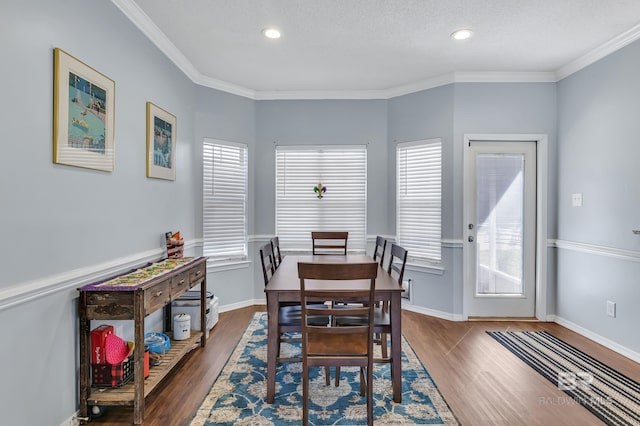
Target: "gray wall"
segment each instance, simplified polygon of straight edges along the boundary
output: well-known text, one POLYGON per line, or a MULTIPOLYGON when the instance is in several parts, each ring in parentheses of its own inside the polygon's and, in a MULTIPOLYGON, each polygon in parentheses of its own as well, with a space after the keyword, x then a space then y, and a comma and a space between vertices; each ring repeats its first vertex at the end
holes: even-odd
POLYGON ((77 294, 73 278, 97 265, 123 268, 122 259, 140 259, 146 253, 159 256, 165 230, 181 230, 187 240, 199 236, 194 218, 200 193, 193 170, 200 168, 193 155, 193 122, 196 88, 110 1, 76 0, 53 2, 46 0, 3 2, 0 8, 0 49, 3 54, 0 106, 3 132, 3 165, 0 169, 0 218, 5 243, 0 245, 2 276, 0 283, 1 365, 5 366, 0 394, 0 409, 3 425, 59 425, 71 418, 78 406, 77 294), (115 169, 111 173, 52 164, 52 135, 53 47, 58 47, 115 80, 115 169), (175 182, 146 178, 146 101, 150 101, 177 116, 177 178, 175 182))
MULTIPOLYGON (((389 234, 395 235, 396 164, 395 152, 397 143, 436 138, 441 138, 442 144, 442 239, 451 240, 455 238, 455 229, 460 226, 453 221, 454 179, 454 145, 453 130, 454 108, 454 85, 447 85, 407 95, 389 100, 388 162, 389 172, 388 179, 390 196, 389 213, 391 217, 389 234)), ((404 278, 413 280, 413 297, 412 301, 415 306, 446 314, 457 313, 454 309, 454 284, 456 280, 456 268, 460 267, 457 253, 462 248, 447 246, 442 250, 442 265, 445 271, 441 274, 424 272, 424 269, 408 267, 404 278)))
POLYGON ((635 42, 592 65, 562 80, 558 85, 558 137, 560 141, 558 155, 558 235, 557 314, 559 318, 607 338, 636 352, 640 352, 640 338, 636 328, 640 322, 640 285, 638 287, 640 236, 632 234, 632 229, 640 229, 640 196, 638 160, 640 156, 638 106, 640 95, 640 42, 635 42), (608 300, 617 303, 617 318, 606 317, 606 304, 608 300), (583 208, 571 207, 572 193, 583 193, 583 208))
MULTIPOLYGON (((556 198, 557 176, 557 162, 556 158, 557 146, 556 128, 557 112, 556 85, 551 83, 463 83, 455 85, 455 107, 454 132, 456 143, 454 147, 454 163, 455 175, 453 216, 456 227, 455 236, 460 238, 464 235, 463 224, 463 146, 464 135, 472 133, 491 134, 548 134, 548 149, 547 168, 548 172, 547 225, 547 237, 553 239, 556 234, 556 220, 557 202, 556 198)), ((537 302, 546 303, 547 313, 552 315, 555 311, 555 291, 554 256, 553 249, 547 249, 548 264, 547 283, 547 300, 537 302)), ((454 298, 456 305, 456 312, 462 312, 462 265, 454 270, 461 276, 456 282, 456 289, 454 298)))
MULTIPOLYGON (((247 144, 249 152, 249 183, 248 206, 248 235, 254 235, 254 190, 253 179, 255 164, 261 160, 255 154, 255 101, 209 88, 197 86, 196 91, 196 100, 194 150, 194 162, 195 166, 192 171, 195 179, 195 189, 199 195, 195 203, 195 227, 202 239, 202 140, 207 138, 247 144)), ((252 304, 255 297, 262 298, 260 294, 256 295, 255 283, 256 281, 254 268, 249 264, 241 264, 229 270, 215 272, 214 268, 209 265, 207 286, 220 300, 220 304, 230 307, 252 304)), ((251 243, 248 250, 251 261, 255 253, 251 243)), ((259 267, 254 261, 253 265, 259 267)))
POLYGON ((367 233, 378 232, 388 229, 389 213, 387 155, 387 102, 382 100, 349 100, 297 101, 258 101, 256 113, 256 142, 254 170, 255 199, 256 207, 255 234, 274 234, 275 227, 275 145, 333 145, 338 144, 367 145, 368 179, 367 208, 367 233))

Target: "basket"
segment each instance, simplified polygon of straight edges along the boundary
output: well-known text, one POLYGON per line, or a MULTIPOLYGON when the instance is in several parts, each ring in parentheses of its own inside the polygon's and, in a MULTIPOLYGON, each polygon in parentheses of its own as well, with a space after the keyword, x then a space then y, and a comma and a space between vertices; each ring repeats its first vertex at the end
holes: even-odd
POLYGON ((166 239, 167 253, 167 258, 183 258, 184 244, 184 239, 175 240, 173 239, 166 239))
POLYGON ((128 382, 133 377, 134 365, 134 354, 132 352, 127 359, 120 363, 115 365, 109 364, 92 364, 92 382, 95 387, 111 388, 118 387, 128 382))

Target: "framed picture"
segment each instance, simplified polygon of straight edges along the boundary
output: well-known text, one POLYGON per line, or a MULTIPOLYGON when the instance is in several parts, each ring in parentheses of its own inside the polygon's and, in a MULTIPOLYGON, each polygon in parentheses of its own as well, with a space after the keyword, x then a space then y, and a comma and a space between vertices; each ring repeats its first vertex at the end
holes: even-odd
POLYGON ((53 163, 106 171, 113 171, 114 165, 114 110, 115 82, 109 78, 60 49, 54 48, 54 78, 53 163))
POLYGON ((162 109, 150 102, 147 103, 147 177, 171 180, 175 180, 176 175, 175 171, 176 137, 176 117, 168 112, 162 109))

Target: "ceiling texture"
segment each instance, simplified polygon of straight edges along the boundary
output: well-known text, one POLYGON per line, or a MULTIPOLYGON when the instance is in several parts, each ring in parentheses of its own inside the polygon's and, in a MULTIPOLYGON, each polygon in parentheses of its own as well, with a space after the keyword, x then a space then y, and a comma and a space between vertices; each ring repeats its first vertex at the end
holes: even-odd
POLYGON ((616 50, 640 38, 640 0, 111 0, 145 34, 195 83, 255 99, 359 99, 388 98, 453 82, 476 81, 512 82, 557 81, 616 50), (473 37, 463 41, 455 41, 449 35, 460 28, 472 29, 473 37), (278 28, 283 36, 276 40, 267 39, 261 32, 268 27, 278 28))

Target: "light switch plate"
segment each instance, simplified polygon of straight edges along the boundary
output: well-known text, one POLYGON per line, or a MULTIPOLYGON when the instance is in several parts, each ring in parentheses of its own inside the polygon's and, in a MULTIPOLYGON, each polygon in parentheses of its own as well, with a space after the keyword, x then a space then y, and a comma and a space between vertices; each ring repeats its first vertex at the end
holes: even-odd
POLYGON ((609 301, 607 301, 606 310, 608 316, 615 318, 616 314, 616 306, 615 302, 609 301))

